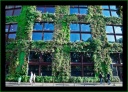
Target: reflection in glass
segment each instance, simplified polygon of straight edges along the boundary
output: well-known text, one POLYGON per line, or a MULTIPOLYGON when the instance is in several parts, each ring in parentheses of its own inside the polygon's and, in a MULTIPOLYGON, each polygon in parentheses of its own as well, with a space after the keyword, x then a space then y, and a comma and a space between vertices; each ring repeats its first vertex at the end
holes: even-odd
POLYGON ((6 16, 12 16, 13 10, 6 10, 6 16))
POLYGON ((12 26, 11 24, 10 31, 10 32, 14 32, 17 31, 17 24, 13 24, 12 26))
POLYGON ((81 66, 71 66, 71 76, 82 76, 81 71, 81 66))
POLYGON ((93 77, 94 75, 94 69, 93 71, 94 67, 95 66, 84 66, 84 76, 93 77))
POLYGON ((108 5, 103 5, 102 8, 105 9, 109 9, 108 5))
POLYGON ((52 40, 53 34, 54 33, 44 33, 44 41, 52 40))
POLYGON ((51 23, 45 23, 44 28, 44 30, 54 30, 54 25, 51 23))
POLYGON ((42 76, 51 76, 52 74, 52 70, 51 65, 46 65, 48 66, 42 66, 41 69, 42 76))
POLYGON ((118 60, 119 54, 115 53, 113 53, 115 54, 111 53, 110 56, 112 60, 112 63, 118 63, 119 59, 118 60))
POLYGON ((117 36, 116 34, 116 42, 121 43, 123 42, 123 40, 122 36, 117 36))
POLYGON ((29 65, 28 72, 28 76, 32 75, 31 74, 31 71, 37 75, 39 75, 39 65, 29 65))
POLYGON ((42 40, 42 33, 33 33, 32 40, 42 40))
POLYGON ((43 53, 42 58, 44 62, 52 62, 52 55, 49 53, 43 53))
POLYGON ((14 16, 16 16, 20 15, 20 13, 21 9, 15 9, 14 12, 14 16))
POLYGON ((118 10, 117 9, 115 5, 110 5, 110 9, 114 10, 118 10))
POLYGON ((118 76, 117 69, 117 67, 115 66, 113 66, 113 70, 112 73, 113 71, 113 76, 118 76))
POLYGON ((115 42, 115 40, 114 35, 107 35, 107 38, 110 43, 115 42))
POLYGON ((37 7, 35 8, 39 11, 41 11, 41 13, 44 13, 44 7, 37 7))
POLYGON ((112 16, 115 17, 119 17, 117 13, 117 11, 111 11, 112 16))
POLYGON ((70 14, 78 14, 78 8, 70 8, 70 14))
POLYGON ((16 35, 17 34, 9 34, 8 38, 13 39, 15 39, 16 35))
POLYGON ((115 32, 116 33, 122 33, 122 27, 118 26, 114 26, 115 32))
POLYGON ((87 14, 87 9, 85 8, 80 8, 80 14, 87 14))
POLYGON ((83 41, 87 41, 90 42, 92 40, 91 35, 92 34, 82 34, 82 39, 83 41))
POLYGON ((110 12, 106 10, 103 10, 102 13, 104 16, 109 17, 110 17, 110 12))
POLYGON ((46 12, 50 13, 54 13, 55 12, 55 8, 53 7, 47 7, 46 10, 46 12))
POLYGON ((71 55, 71 62, 82 62, 80 60, 82 59, 79 57, 81 57, 80 53, 78 53, 72 52, 71 55))
POLYGON ((42 30, 43 29, 41 24, 39 23, 35 23, 34 28, 33 27, 34 31, 38 30, 42 30))
POLYGON ((8 32, 9 28, 9 25, 6 25, 5 30, 5 32, 8 32))
POLYGON ((90 25, 85 24, 81 24, 81 31, 89 31, 90 33, 90 25))
POLYGON ((106 33, 113 33, 113 29, 112 26, 106 26, 106 33))
POLYGON ((73 31, 79 31, 79 24, 70 24, 70 30, 73 31))
POLYGON ((72 42, 81 40, 80 39, 80 34, 71 33, 70 36, 70 41, 72 42))

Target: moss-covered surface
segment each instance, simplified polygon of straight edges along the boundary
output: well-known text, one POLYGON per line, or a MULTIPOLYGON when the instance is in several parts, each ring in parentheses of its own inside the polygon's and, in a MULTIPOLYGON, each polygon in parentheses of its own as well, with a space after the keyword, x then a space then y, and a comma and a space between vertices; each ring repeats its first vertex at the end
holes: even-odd
POLYGON ((6 23, 18 22, 18 29, 16 35, 16 39, 15 41, 11 41, 10 43, 6 45, 6 61, 10 61, 9 72, 12 75, 26 75, 27 73, 27 59, 29 51, 32 50, 44 52, 52 52, 53 54, 52 69, 52 75, 55 76, 60 76, 62 80, 62 81, 66 81, 71 75, 70 54, 71 50, 73 52, 93 52, 93 56, 92 59, 94 63, 95 78, 97 78, 100 71, 101 72, 105 75, 108 72, 110 72, 112 77, 112 71, 110 67, 110 65, 112 61, 110 57, 109 53, 120 52, 122 53, 122 44, 116 43, 108 43, 106 36, 105 28, 106 24, 122 25, 122 18, 110 17, 105 17, 102 15, 102 11, 101 6, 88 6, 88 14, 86 15, 74 15, 76 14, 69 15, 69 6, 56 6, 56 10, 54 14, 44 13, 46 14, 41 14, 41 12, 37 11, 36 10, 36 6, 22 6, 22 10, 20 16, 6 17, 6 23), (42 21, 53 22, 54 22, 55 26, 54 36, 53 37, 53 41, 49 41, 45 42, 41 40, 42 41, 32 41, 32 34, 34 23, 35 22, 39 21, 38 22, 42 21), (73 42, 75 43, 70 42, 70 31, 69 26, 71 22, 82 22, 89 23, 91 28, 92 38, 92 40, 88 42, 78 41, 80 42, 73 42), (57 75, 57 72, 59 72, 59 75, 57 75))

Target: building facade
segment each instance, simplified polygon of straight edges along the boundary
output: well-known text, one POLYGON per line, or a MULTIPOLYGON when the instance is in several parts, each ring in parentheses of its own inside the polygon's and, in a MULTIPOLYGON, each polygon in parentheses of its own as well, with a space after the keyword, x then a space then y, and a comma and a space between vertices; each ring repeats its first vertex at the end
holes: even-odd
POLYGON ((117 75, 122 82, 122 69, 123 61, 122 57, 123 53, 122 45, 123 31, 122 26, 123 28, 122 21, 122 12, 117 13, 119 9, 116 5, 69 5, 65 6, 53 5, 31 6, 12 5, 5 7, 6 21, 5 28, 6 50, 6 64, 5 66, 6 70, 6 74, 17 75, 29 75, 32 70, 36 75, 41 76, 66 76, 67 80, 70 76, 93 77, 98 78, 98 75, 101 71, 104 77, 107 73, 110 73, 112 77, 117 75))

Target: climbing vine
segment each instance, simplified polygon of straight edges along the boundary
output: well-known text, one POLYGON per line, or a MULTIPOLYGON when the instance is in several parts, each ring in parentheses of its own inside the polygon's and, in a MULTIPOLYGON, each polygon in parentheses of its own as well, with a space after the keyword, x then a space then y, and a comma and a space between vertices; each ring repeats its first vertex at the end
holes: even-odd
POLYGON ((88 14, 86 15, 74 15, 76 14, 69 15, 69 6, 57 6, 55 7, 56 9, 55 13, 46 13, 42 14, 41 12, 36 10, 36 6, 22 6, 22 10, 20 15, 18 16, 6 17, 6 23, 18 22, 18 29, 16 35, 16 40, 8 42, 6 46, 6 61, 10 61, 9 73, 12 75, 18 74, 21 75, 26 75, 27 73, 27 56, 29 55, 29 51, 33 50, 37 52, 48 52, 52 53, 53 57, 52 66, 52 75, 55 76, 59 76, 63 79, 61 80, 64 81, 68 80, 71 75, 70 54, 71 50, 73 52, 93 52, 92 61, 93 59, 94 64, 95 78, 97 78, 99 73, 100 72, 104 73, 104 77, 107 72, 111 72, 110 73, 112 77, 112 71, 110 67, 110 65, 112 61, 109 54, 115 52, 122 52, 122 44, 118 43, 108 43, 106 36, 105 27, 108 24, 121 25, 122 23, 122 18, 112 17, 104 17, 102 14, 102 10, 101 6, 96 5, 98 6, 88 6, 88 14), (47 42, 40 40, 42 41, 32 41, 32 35, 33 27, 35 22, 39 22, 41 21, 50 22, 54 22, 55 28, 53 39, 52 41, 47 41, 47 42), (92 39, 91 39, 86 42, 82 41, 70 42, 70 30, 69 26, 71 22, 72 23, 74 22, 80 22, 89 23, 90 25, 92 35, 92 39))

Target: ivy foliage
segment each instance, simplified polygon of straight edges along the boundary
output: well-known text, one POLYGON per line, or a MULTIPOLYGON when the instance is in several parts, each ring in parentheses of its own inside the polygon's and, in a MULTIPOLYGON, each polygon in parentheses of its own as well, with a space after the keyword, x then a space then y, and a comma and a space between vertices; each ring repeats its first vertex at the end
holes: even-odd
POLYGON ((122 18, 110 17, 105 17, 102 15, 102 11, 101 6, 95 5, 97 6, 88 6, 88 14, 86 15, 79 15, 73 14, 69 15, 69 11, 70 7, 68 6, 60 6, 56 5, 55 10, 56 10, 54 14, 48 13, 43 13, 43 14, 39 11, 36 10, 36 6, 22 6, 22 11, 20 15, 11 17, 6 17, 6 23, 18 22, 18 29, 16 35, 16 40, 14 41, 10 41, 6 46, 6 61, 10 61, 10 72, 8 72, 12 75, 23 75, 27 74, 27 57, 30 50, 33 50, 37 52, 52 52, 53 56, 52 67, 52 75, 57 77, 61 77, 62 81, 68 80, 70 78, 71 74, 71 68, 70 61, 71 63, 70 56, 70 52, 93 52, 92 61, 93 59, 94 64, 95 78, 99 78, 98 77, 99 72, 102 72, 104 76, 108 72, 112 75, 112 71, 110 67, 110 65, 112 61, 110 57, 109 53, 120 52, 122 52, 122 44, 116 43, 108 43, 106 36, 105 28, 106 24, 111 24, 118 25, 122 24, 122 18), (45 42, 41 40, 39 41, 32 41, 32 35, 33 27, 35 22, 39 22, 41 21, 50 22, 54 22, 55 28, 55 29, 52 41, 45 41, 45 42), (77 42, 70 42, 70 30, 69 26, 71 22, 72 23, 75 22, 82 22, 89 23, 91 28, 92 38, 93 39, 89 39, 87 42, 81 41, 77 42))

